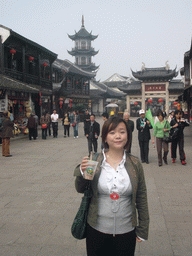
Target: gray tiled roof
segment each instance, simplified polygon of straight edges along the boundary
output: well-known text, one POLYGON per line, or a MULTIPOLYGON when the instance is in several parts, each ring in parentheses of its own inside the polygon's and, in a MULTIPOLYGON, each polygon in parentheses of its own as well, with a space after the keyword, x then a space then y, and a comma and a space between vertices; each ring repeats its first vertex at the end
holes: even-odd
POLYGON ((73 40, 75 40, 81 38, 86 38, 91 40, 95 40, 98 36, 95 36, 90 33, 86 30, 84 26, 82 26, 80 30, 73 35, 68 35, 69 38, 73 40))
POLYGON ((166 69, 166 67, 161 67, 163 68, 145 68, 144 70, 135 72, 133 70, 132 72, 133 76, 138 79, 142 81, 159 81, 163 80, 167 81, 172 79, 178 75, 178 71, 177 73, 176 68, 174 70, 166 69))
POLYGON ((40 90, 36 87, 33 85, 24 83, 7 76, 0 74, 0 88, 3 89, 8 89, 16 91, 22 91, 32 93, 39 93, 40 90))
POLYGON ((82 70, 82 69, 68 60, 66 60, 56 59, 53 63, 53 67, 55 68, 59 68, 64 70, 67 73, 77 74, 83 76, 90 78, 91 78, 95 77, 96 73, 94 72, 90 72, 82 70))
POLYGON ((168 90, 184 90, 184 83, 180 80, 176 79, 178 80, 174 80, 170 81, 169 85, 168 90))

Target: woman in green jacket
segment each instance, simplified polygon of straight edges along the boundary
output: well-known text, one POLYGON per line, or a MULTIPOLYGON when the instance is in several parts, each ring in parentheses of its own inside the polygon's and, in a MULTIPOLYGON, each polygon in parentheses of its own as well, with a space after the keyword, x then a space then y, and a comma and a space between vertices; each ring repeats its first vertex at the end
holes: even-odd
MULTIPOLYGON (((91 183, 93 194, 88 212, 86 246, 88 256, 96 256, 109 255, 113 256, 120 255, 125 256, 130 255, 134 255, 136 241, 140 242, 144 240, 148 239, 149 217, 147 199, 147 193, 143 169, 141 164, 138 159, 125 151, 129 143, 130 133, 125 121, 118 117, 114 117, 107 120, 103 126, 102 131, 102 139, 104 147, 103 151, 97 158, 98 164, 95 175, 91 183)), ((84 179, 84 173, 86 170, 88 157, 84 157, 82 163, 75 170, 74 174, 76 177, 75 184, 77 192, 84 193, 88 180, 84 179)))
POLYGON ((156 138, 156 143, 158 158, 158 163, 159 167, 162 166, 162 147, 164 151, 164 153, 163 160, 166 165, 168 164, 167 160, 168 150, 168 142, 167 142, 163 140, 164 136, 164 135, 168 137, 169 135, 168 131, 171 129, 169 122, 166 120, 164 120, 164 116, 162 111, 160 109, 157 113, 157 116, 159 120, 155 125, 154 130, 152 143, 154 144, 155 142, 155 136, 156 138))

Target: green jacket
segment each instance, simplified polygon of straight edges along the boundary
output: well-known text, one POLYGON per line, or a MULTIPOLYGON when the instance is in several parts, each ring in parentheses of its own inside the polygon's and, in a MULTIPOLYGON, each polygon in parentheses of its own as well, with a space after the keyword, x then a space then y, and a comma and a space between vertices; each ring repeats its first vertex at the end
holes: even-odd
MULTIPOLYGON (((127 153, 126 158, 125 167, 128 173, 132 186, 133 191, 132 196, 132 205, 131 203, 132 211, 132 224, 134 228, 135 226, 136 231, 136 235, 146 240, 148 239, 149 222, 149 218, 147 198, 147 192, 144 175, 143 169, 141 164, 137 158, 127 153)), ((90 204, 88 216, 88 224, 92 225, 96 224, 97 220, 98 204, 98 193, 97 189, 98 181, 101 171, 100 167, 103 161, 103 155, 102 153, 98 156, 97 160, 99 163, 97 167, 95 175, 93 181, 91 181, 91 185, 93 192, 93 196, 90 204)), ((76 189, 78 193, 84 193, 86 186, 88 181, 83 178, 80 171, 80 165, 78 165, 74 172, 74 176, 76 176, 75 185, 76 189)), ((94 160, 94 155, 93 158, 94 160)))
POLYGON ((170 130, 171 128, 171 127, 168 121, 166 120, 164 120, 162 124, 159 120, 155 125, 154 128, 153 136, 159 138, 163 138, 165 134, 166 138, 167 137, 169 136, 169 132, 168 131, 166 132, 163 131, 163 129, 167 129, 170 130))

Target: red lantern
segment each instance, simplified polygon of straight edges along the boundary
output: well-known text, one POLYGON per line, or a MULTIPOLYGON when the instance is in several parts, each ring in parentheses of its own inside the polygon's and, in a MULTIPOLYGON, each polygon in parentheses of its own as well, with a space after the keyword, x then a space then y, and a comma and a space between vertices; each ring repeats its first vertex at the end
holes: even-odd
POLYGON ((60 108, 62 108, 63 102, 63 98, 59 98, 59 102, 60 108))
POLYGON ((10 52, 13 56, 16 52, 16 50, 12 49, 11 48, 10 52))
POLYGON ((12 60, 13 58, 13 57, 16 52, 16 50, 12 49, 11 48, 10 52, 12 55, 12 60))
POLYGON ((31 63, 34 59, 35 58, 31 56, 28 58, 31 63))
POLYGON ((39 106, 41 106, 41 90, 39 93, 39 106))
POLYGON ((137 106, 138 104, 138 102, 134 102, 134 105, 137 106))
POLYGON ((173 105, 177 105, 177 104, 176 100, 174 103, 173 101, 173 105))
POLYGON ((162 103, 163 101, 163 99, 161 98, 157 100, 159 101, 157 102, 162 103))
POLYGON ((48 65, 45 61, 45 63, 43 63, 43 66, 46 67, 48 65))
POLYGON ((152 103, 153 100, 152 99, 148 99, 148 102, 151 103, 152 103))

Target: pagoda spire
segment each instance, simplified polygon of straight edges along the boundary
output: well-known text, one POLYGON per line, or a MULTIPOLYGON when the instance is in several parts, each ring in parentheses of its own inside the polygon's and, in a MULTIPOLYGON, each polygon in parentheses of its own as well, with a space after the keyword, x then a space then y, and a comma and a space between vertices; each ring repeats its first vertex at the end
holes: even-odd
POLYGON ((84 15, 82 15, 82 27, 84 27, 84 15))

